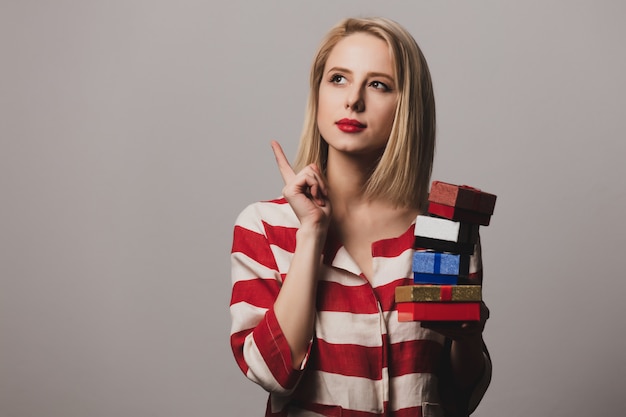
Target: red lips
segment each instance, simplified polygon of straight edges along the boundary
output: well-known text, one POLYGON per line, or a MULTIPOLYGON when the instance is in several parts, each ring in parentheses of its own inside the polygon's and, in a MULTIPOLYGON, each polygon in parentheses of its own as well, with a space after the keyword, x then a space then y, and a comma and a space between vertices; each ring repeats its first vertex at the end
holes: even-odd
POLYGON ((360 132, 366 128, 366 125, 362 123, 357 120, 344 118, 336 122, 337 125, 340 130, 347 133, 355 133, 360 132))

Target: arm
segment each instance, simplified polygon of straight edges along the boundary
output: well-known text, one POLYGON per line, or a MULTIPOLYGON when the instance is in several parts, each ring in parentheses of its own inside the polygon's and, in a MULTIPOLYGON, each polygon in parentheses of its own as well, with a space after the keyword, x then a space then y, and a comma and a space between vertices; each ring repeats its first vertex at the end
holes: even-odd
POLYGON ((486 320, 489 318, 489 310, 485 304, 481 302, 481 317, 480 321, 474 322, 422 322, 422 327, 428 328, 442 334, 451 340, 450 355, 450 365, 455 386, 459 389, 464 390, 472 389, 477 383, 483 374, 486 366, 485 347, 482 336, 486 320))
POLYGON ((449 373, 450 377, 447 391, 454 394, 450 398, 454 408, 464 416, 471 414, 476 408, 482 399, 489 385, 491 378, 491 361, 486 346, 483 341, 482 332, 486 320, 489 314, 488 308, 482 302, 481 307, 481 320, 470 324, 466 322, 449 333, 455 337, 450 341, 449 373))
MULTIPOLYGON (((329 204, 322 211, 321 222, 301 221, 301 226, 296 234, 295 249, 288 259, 275 258, 276 254, 272 250, 273 238, 268 236, 268 225, 263 220, 267 213, 276 213, 277 208, 272 203, 252 205, 239 216, 235 228, 231 258, 233 287, 230 310, 232 319, 231 344, 237 363, 246 376, 268 391, 287 394, 295 387, 312 338, 315 314, 315 297, 322 250, 325 241, 329 204), (284 278, 284 267, 277 266, 289 260, 289 268, 284 278)), ((303 176, 316 177, 317 172, 312 168, 298 177, 291 171, 295 179, 289 183, 297 183, 303 176)), ((301 186, 306 192, 321 198, 319 187, 301 186)), ((286 186, 283 193, 293 198, 286 186)))
POLYGON ((305 357, 313 334, 317 284, 317 276, 319 272, 321 255, 325 238, 325 231, 313 228, 300 228, 296 234, 296 249, 286 277, 282 287, 274 304, 274 308, 277 320, 289 345, 291 354, 291 364, 295 369, 300 368, 305 357))
POLYGON ((481 302, 481 321, 474 323, 464 323, 451 334, 453 335, 450 353, 450 360, 452 372, 455 379, 455 385, 463 390, 472 389, 480 379, 485 370, 487 357, 486 359, 484 352, 484 343, 482 335, 486 321, 489 316, 489 310, 485 304, 481 302))
POLYGON ((330 218, 331 209, 327 197, 325 181, 317 166, 310 165, 297 174, 291 168, 278 142, 271 142, 280 172, 285 182, 283 194, 300 220, 301 226, 296 235, 296 249, 283 285, 274 305, 276 316, 290 348, 293 368, 299 368, 307 352, 314 328, 317 279, 330 218))
POLYGON ((275 213, 282 209, 273 203, 258 203, 245 209, 238 218, 234 230, 231 260, 232 291, 230 304, 231 322, 232 320, 230 341, 232 350, 237 363, 243 372, 249 379, 263 387, 266 391, 287 394, 295 387, 299 376, 287 362, 291 360, 289 348, 275 316, 273 305, 280 290, 282 277, 278 264, 281 260, 276 258, 272 250, 263 219, 270 213, 275 213))
MULTIPOLYGON (((444 335, 450 341, 448 352, 449 352, 448 365, 449 376, 447 389, 458 393, 454 397, 465 397, 465 407, 469 408, 469 411, 473 411, 481 400, 489 384, 491 377, 491 361, 482 337, 486 322, 489 317, 489 310, 483 301, 480 310, 480 320, 475 322, 422 322, 422 327, 428 328, 444 335)), ((478 240, 470 265, 470 274, 474 282, 481 285, 483 276, 480 239, 478 240)))

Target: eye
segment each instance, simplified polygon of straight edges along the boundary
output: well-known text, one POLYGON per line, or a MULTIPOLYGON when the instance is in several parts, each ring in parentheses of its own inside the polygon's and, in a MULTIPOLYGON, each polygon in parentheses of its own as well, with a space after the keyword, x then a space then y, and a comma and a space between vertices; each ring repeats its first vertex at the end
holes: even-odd
POLYGON ((347 80, 346 79, 343 75, 339 74, 335 74, 331 76, 330 81, 331 83, 338 84, 346 84, 347 80))
POLYGON ((376 89, 386 92, 391 90, 385 83, 378 81, 372 81, 370 84, 370 86, 376 89))

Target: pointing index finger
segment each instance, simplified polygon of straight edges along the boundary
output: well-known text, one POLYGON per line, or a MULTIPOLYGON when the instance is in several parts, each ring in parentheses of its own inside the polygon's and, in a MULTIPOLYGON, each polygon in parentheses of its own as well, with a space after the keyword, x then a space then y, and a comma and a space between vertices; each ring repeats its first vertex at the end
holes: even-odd
POLYGON ((285 183, 286 183, 294 177, 295 177, 295 174, 282 149, 282 148, 278 142, 273 140, 271 144, 276 160, 280 173, 285 183))

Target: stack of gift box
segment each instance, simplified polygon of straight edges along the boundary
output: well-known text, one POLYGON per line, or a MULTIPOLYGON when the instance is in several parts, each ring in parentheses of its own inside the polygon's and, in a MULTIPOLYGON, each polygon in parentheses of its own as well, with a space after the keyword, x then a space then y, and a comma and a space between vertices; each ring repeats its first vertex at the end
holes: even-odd
POLYGON ((395 293, 399 321, 469 321, 480 320, 480 305, 482 298, 482 273, 480 269, 480 255, 476 247, 480 226, 488 226, 495 207, 496 196, 466 185, 456 185, 433 180, 428 200, 428 214, 417 216, 415 224, 415 235, 412 267, 413 273, 413 285, 397 286, 395 293))

